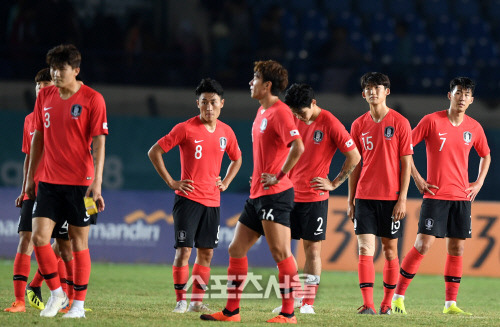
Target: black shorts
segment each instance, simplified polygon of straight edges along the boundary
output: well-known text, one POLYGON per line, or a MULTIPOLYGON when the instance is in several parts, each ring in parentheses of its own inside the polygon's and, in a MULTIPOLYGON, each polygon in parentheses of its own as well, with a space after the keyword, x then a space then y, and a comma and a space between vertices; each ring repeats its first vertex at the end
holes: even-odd
MULTIPOLYGON (((32 212, 35 200, 23 200, 22 206, 20 212, 18 227, 18 233, 22 231, 32 232, 32 212)), ((62 223, 57 223, 54 229, 51 238, 57 238, 65 240, 69 240, 68 233, 68 225, 66 221, 62 223)))
POLYGON ((391 239, 396 239, 401 237, 404 226, 404 219, 399 221, 394 222, 392 218, 392 213, 397 201, 382 200, 355 199, 355 208, 354 229, 356 235, 365 234, 373 234, 379 237, 383 237, 391 239))
POLYGON ((290 214, 293 208, 294 193, 293 188, 292 188, 276 194, 262 196, 254 199, 247 199, 244 209, 239 219, 241 223, 264 236, 264 232, 261 220, 267 220, 284 225, 285 226, 290 228, 290 214))
POLYGON ((56 222, 56 224, 63 224, 65 220, 70 225, 81 227, 87 226, 91 224, 96 224, 97 218, 97 214, 89 216, 86 211, 85 204, 83 199, 88 188, 88 186, 49 184, 51 183, 39 182, 37 196, 33 210, 33 217, 46 217, 56 222))
POLYGON ((422 202, 418 226, 418 233, 422 234, 431 235, 440 238, 447 237, 464 239, 465 238, 471 238, 471 201, 457 201, 430 199, 425 198, 422 202))
POLYGON ((174 221, 175 239, 175 248, 184 247, 206 248, 217 248, 218 242, 220 223, 220 207, 209 207, 179 195, 175 195, 173 210, 172 212, 174 221))
POLYGON ((295 202, 293 209, 290 215, 291 229, 291 235, 292 239, 302 239, 312 241, 316 241, 325 240, 325 233, 327 225, 328 205, 328 200, 312 202, 295 202))

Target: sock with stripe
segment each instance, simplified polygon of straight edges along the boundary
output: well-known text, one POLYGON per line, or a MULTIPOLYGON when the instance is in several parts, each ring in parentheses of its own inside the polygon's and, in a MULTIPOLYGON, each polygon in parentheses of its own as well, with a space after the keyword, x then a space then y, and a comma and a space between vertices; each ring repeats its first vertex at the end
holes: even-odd
POLYGON ((74 300, 85 301, 90 275, 91 269, 91 259, 89 249, 86 249, 78 252, 73 252, 74 264, 73 276, 74 280, 74 300))
POLYGON ((193 267, 192 274, 193 279, 192 292, 191 302, 202 302, 205 292, 208 288, 210 277, 210 267, 199 265, 195 263, 193 267))
POLYGON ((41 287, 44 280, 39 269, 38 268, 32 280, 29 284, 32 287, 41 287))
POLYGON ((38 264, 39 270, 45 281, 50 290, 53 291, 59 289, 61 286, 58 274, 57 266, 57 259, 55 254, 49 242, 48 244, 41 246, 34 246, 34 250, 38 264))
POLYGON ((74 259, 70 260, 72 261, 64 262, 66 270, 66 282, 68 286, 67 289, 67 294, 70 301, 74 300, 74 281, 73 277, 74 263, 74 259))
POLYGON ((303 304, 313 305, 315 300, 320 281, 320 276, 318 275, 310 275, 308 274, 304 283, 304 293, 303 304))
POLYGON ((279 277, 280 291, 282 298, 282 308, 280 314, 290 317, 289 316, 294 314, 294 301, 292 284, 298 280, 297 269, 293 255, 292 255, 287 258, 277 263, 278 268, 279 272, 279 277))
POLYGON ((230 313, 239 312, 239 306, 243 289, 244 283, 247 276, 248 270, 248 262, 247 257, 239 258, 235 258, 229 257, 228 278, 228 282, 227 291, 228 297, 227 302, 225 307, 226 313, 230 313))
POLYGON ((371 308, 375 311, 373 299, 373 288, 375 277, 375 271, 373 261, 373 256, 359 255, 358 269, 359 287, 360 287, 363 299, 363 304, 367 307, 371 308))
POLYGON ((14 261, 13 272, 13 278, 14 292, 16 301, 20 301, 25 302, 25 290, 28 278, 30 271, 31 257, 25 254, 20 253, 16 253, 16 256, 14 261))
POLYGON ((174 286, 176 297, 176 302, 183 300, 186 300, 186 285, 188 281, 189 277, 189 265, 184 265, 186 266, 179 267, 173 266, 173 278, 174 286))
POLYGON ((385 260, 383 271, 383 275, 384 295, 383 299, 381 303, 381 307, 387 306, 391 307, 392 300, 395 290, 398 279, 399 274, 399 258, 396 258, 392 260, 385 260))
POLYGON ((416 274, 421 263, 425 255, 420 254, 416 248, 412 247, 403 260, 401 264, 400 273, 396 288, 394 297, 404 296, 407 288, 416 274))
POLYGON ((447 254, 444 273, 445 285, 446 301, 456 301, 458 292, 460 285, 462 275, 463 261, 463 256, 454 256, 447 254))
POLYGON ((65 293, 68 294, 68 287, 66 277, 67 276, 66 269, 64 262, 61 257, 57 256, 57 254, 56 254, 58 266, 58 272, 61 285, 62 288, 65 293))

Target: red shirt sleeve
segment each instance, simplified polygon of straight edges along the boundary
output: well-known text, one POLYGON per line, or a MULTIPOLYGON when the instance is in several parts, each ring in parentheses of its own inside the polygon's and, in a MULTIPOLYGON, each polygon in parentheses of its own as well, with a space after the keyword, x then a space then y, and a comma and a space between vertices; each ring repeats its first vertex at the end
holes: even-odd
MULTIPOLYGON (((24 123, 23 132, 22 152, 29 155, 31 144, 30 132, 32 124, 32 120, 31 118, 30 120, 30 115, 26 116, 24 123)), ((33 114, 31 117, 32 118, 33 114)))
POLYGON ((284 110, 278 110, 276 117, 277 123, 274 125, 277 126, 276 130, 283 143, 290 147, 291 142, 296 139, 300 139, 301 137, 297 128, 294 121, 293 116, 290 110, 282 109, 284 110))
POLYGON ((408 120, 406 119, 405 119, 401 121, 403 132, 401 136, 400 145, 400 156, 412 155, 413 153, 412 140, 412 134, 411 127, 408 120))
POLYGON ((413 129, 412 134, 412 143, 414 147, 424 139, 428 136, 429 126, 430 120, 429 122, 429 117, 430 116, 426 115, 421 120, 415 128, 413 129))
POLYGON ((490 149, 488 145, 487 141, 483 128, 478 124, 478 136, 475 140, 473 145, 479 156, 482 158, 490 154, 490 149))
POLYGON ((170 151, 171 149, 179 144, 185 139, 186 135, 185 122, 176 125, 168 134, 161 138, 158 142, 159 146, 166 152, 170 151))
POLYGON ((229 127, 227 127, 228 141, 228 143, 226 149, 226 153, 228 154, 230 161, 234 161, 238 160, 241 156, 241 151, 238 144, 237 139, 235 135, 233 130, 229 127))
MULTIPOLYGON (((357 148, 361 149, 361 143, 360 145, 359 140, 358 136, 359 132, 358 130, 359 124, 358 120, 355 120, 352 124, 350 134, 357 148)), ((360 152, 361 154, 361 151, 360 152)))
POLYGON ((332 117, 332 125, 330 129, 331 134, 330 137, 335 143, 338 149, 343 153, 350 151, 356 148, 356 146, 351 135, 347 131, 342 123, 336 118, 332 117))
POLYGON ((104 99, 101 94, 96 92, 92 99, 91 104, 92 108, 91 117, 91 135, 92 137, 100 135, 108 135, 108 129, 106 113, 106 108, 104 99))
POLYGON ((33 124, 34 128, 35 129, 43 133, 44 132, 43 127, 43 114, 42 105, 45 92, 44 88, 40 90, 39 94, 36 100, 34 111, 34 116, 32 119, 33 124))

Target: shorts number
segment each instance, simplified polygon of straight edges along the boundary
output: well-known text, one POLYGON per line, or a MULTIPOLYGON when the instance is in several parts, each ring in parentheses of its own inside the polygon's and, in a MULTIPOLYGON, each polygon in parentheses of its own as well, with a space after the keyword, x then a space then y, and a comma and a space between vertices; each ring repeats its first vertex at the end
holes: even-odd
POLYGON ((371 136, 367 136, 365 142, 365 137, 362 137, 362 139, 365 150, 372 150, 373 148, 373 143, 370 139, 373 137, 371 136))
POLYGON ((200 159, 202 156, 202 147, 201 145, 197 145, 196 148, 195 155, 194 155, 196 159, 200 159))
POLYGON ((50 126, 50 115, 47 111, 45 114, 45 119, 44 126, 47 128, 51 127, 50 126))
POLYGON ((262 209, 262 218, 263 220, 267 220, 274 221, 274 216, 272 214, 273 209, 269 209, 269 212, 268 210, 267 215, 265 209, 262 209))
POLYGON ((66 220, 63 225, 62 224, 61 229, 68 231, 68 223, 66 220))
POLYGON ((401 223, 400 221, 396 221, 395 223, 394 219, 391 224, 391 234, 393 234, 397 233, 400 227, 401 223))
POLYGON ((319 225, 315 233, 315 235, 319 235, 319 234, 323 233, 322 225, 323 223, 323 219, 322 217, 318 217, 317 220, 319 223, 319 225))
POLYGON ((446 139, 447 138, 440 138, 441 141, 442 139, 442 143, 440 147, 439 151, 441 151, 445 143, 446 139))

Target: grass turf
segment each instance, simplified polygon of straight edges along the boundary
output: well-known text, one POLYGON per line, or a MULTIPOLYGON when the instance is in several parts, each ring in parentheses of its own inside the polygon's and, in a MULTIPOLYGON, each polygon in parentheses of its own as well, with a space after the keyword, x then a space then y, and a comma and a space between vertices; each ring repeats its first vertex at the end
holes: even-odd
MULTIPOLYGON (((171 266, 162 265, 93 263, 90 283, 85 306, 94 310, 87 313, 87 319, 71 320, 63 320, 60 313, 54 318, 40 318, 38 310, 31 308, 27 302, 26 313, 8 313, 2 311, 14 301, 12 281, 12 260, 0 260, 0 326, 52 326, 59 323, 69 326, 168 326, 172 325, 213 326, 220 323, 199 320, 199 313, 176 314, 171 312, 175 305, 171 266)), ((474 316, 454 316, 442 314, 444 302, 444 282, 442 276, 417 275, 407 291, 405 302, 408 316, 376 316, 356 315, 357 309, 362 303, 356 272, 323 272, 318 296, 315 303, 316 315, 302 315, 296 312, 299 324, 306 326, 412 326, 500 326, 500 306, 496 296, 500 286, 500 279, 465 276, 462 280, 458 301, 458 306, 474 316)), ((242 323, 246 326, 270 326, 264 322, 274 316, 271 310, 281 304, 281 300, 272 293, 269 299, 243 299, 241 303, 242 323)), ((258 294, 263 294, 270 276, 277 276, 277 269, 267 268, 249 268, 253 273, 262 275, 261 285, 265 288, 258 294)), ((374 294, 377 309, 383 296, 382 276, 377 273, 374 294)), ((209 298, 205 302, 216 311, 222 309, 225 303, 224 299, 209 298)), ((214 267, 211 275, 226 275, 226 267, 214 267)), ((42 288, 43 300, 47 301, 50 294, 45 283, 42 288)), ((31 270, 31 278, 36 270, 34 263, 31 270)), ((254 286, 247 291, 255 290, 254 286)))

